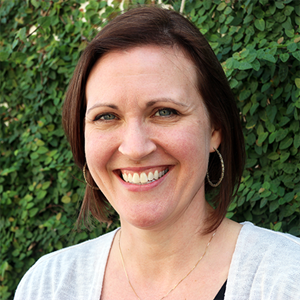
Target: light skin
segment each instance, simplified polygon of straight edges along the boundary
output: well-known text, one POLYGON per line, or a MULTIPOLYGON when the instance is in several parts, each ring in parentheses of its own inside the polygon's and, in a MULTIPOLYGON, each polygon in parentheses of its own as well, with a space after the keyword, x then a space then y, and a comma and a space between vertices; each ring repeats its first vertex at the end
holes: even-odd
MULTIPOLYGON (((210 153, 221 144, 221 132, 211 124, 205 107, 196 87, 196 72, 193 64, 180 49, 154 46, 149 45, 122 51, 111 52, 97 62, 90 73, 86 88, 87 107, 85 127, 85 149, 87 164, 96 183, 120 216, 122 231, 121 245, 128 274, 131 282, 141 299, 159 299, 184 277, 200 258, 211 236, 202 234, 208 216, 211 210, 205 199, 204 182, 210 153), (157 170, 167 172, 156 180, 137 184, 125 181, 127 176, 153 173, 157 170)), ((241 226, 225 219, 219 228, 205 257, 193 272, 169 295, 167 299, 201 299, 213 299, 218 290, 226 280, 235 242, 241 226), (223 250, 221 255, 217 250, 221 245, 223 250)), ((126 279, 120 258, 118 247, 119 232, 112 246, 107 265, 101 299, 134 299, 135 296, 126 279)))

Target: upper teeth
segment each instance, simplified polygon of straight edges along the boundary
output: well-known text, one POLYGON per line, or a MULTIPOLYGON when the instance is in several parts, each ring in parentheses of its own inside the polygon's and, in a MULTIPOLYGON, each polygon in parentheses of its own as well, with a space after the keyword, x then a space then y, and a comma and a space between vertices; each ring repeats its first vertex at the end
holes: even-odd
POLYGON ((154 174, 151 172, 148 173, 148 175, 144 172, 143 171, 140 175, 137 173, 132 173, 134 174, 128 173, 129 174, 123 173, 122 172, 122 176, 124 180, 124 181, 135 184, 143 184, 151 182, 156 180, 160 178, 169 171, 166 169, 160 172, 156 171, 155 170, 154 174))

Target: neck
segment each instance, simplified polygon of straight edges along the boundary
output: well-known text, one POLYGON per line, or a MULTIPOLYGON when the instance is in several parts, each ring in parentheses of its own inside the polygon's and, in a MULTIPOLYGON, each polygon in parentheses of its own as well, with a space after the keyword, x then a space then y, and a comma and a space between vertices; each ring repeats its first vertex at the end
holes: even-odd
POLYGON ((200 209, 196 209, 192 207, 189 212, 187 211, 174 221, 172 220, 167 224, 160 224, 154 228, 149 228, 143 229, 132 226, 125 222, 121 222, 122 226, 122 236, 120 244, 124 257, 125 263, 129 268, 135 269, 140 275, 147 274, 148 279, 152 276, 157 278, 160 277, 165 278, 167 274, 171 274, 179 270, 190 270, 199 259, 204 252, 208 242, 213 234, 203 235, 202 233, 205 228, 205 221, 210 212, 211 208, 207 203, 200 209), (126 262, 130 262, 130 267, 126 262))

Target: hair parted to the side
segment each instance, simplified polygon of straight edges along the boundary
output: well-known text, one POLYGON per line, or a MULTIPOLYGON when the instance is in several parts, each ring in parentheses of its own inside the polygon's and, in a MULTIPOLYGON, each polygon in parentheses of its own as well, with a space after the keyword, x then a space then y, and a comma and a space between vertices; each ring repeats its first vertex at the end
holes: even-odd
MULTIPOLYGON (((71 146, 75 162, 82 169, 85 163, 84 140, 84 124, 86 109, 86 102, 85 91, 87 79, 94 65, 103 55, 116 50, 123 50, 139 46, 150 45, 156 45, 164 47, 179 46, 197 67, 197 81, 199 92, 203 99, 209 115, 211 123, 214 127, 221 130, 222 136, 222 142, 218 149, 223 156, 225 168, 225 176, 219 188, 219 193, 213 198, 214 211, 209 218, 206 233, 214 231, 223 220, 233 195, 235 185, 239 183, 243 172, 245 156, 243 136, 239 116, 234 98, 221 65, 208 43, 198 29, 179 13, 172 11, 152 6, 134 8, 117 17, 102 29, 86 48, 81 57, 72 78, 67 92, 63 110, 63 126, 71 146)), ((100 190, 93 190, 87 186, 79 217, 86 220, 90 212, 98 221, 107 221, 107 201, 100 190)), ((210 156, 209 169, 209 176, 212 181, 218 181, 221 173, 221 165, 217 154, 213 152, 210 156)), ((87 166, 86 175, 87 179, 90 184, 96 185, 89 172, 87 166)), ((212 188, 206 183, 206 192, 212 188)))

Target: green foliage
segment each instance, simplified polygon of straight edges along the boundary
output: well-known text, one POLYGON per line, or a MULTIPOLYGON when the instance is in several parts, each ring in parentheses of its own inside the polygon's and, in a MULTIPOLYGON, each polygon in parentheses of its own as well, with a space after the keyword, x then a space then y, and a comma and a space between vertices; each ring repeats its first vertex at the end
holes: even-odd
MULTIPOLYGON (((116 1, 110 6, 104 1, 91 0, 83 9, 84 0, 63 0, 43 1, 1 0, 0 11, 0 205, 1 254, 0 261, 0 299, 11 299, 18 282, 28 268, 43 254, 95 237, 116 227, 117 221, 108 228, 104 225, 96 225, 92 232, 74 232, 74 225, 85 187, 82 176, 72 161, 72 157, 61 127, 61 109, 66 89, 75 66, 82 51, 102 26, 120 11, 120 1, 116 1)), ((241 116, 246 143, 247 159, 246 167, 238 195, 229 208, 228 216, 238 221, 249 220, 261 226, 300 235, 300 122, 300 4, 299 0, 272 1, 266 0, 255 1, 186 0, 185 12, 207 38, 222 63, 236 97, 241 116)), ((179 10, 181 1, 170 1, 175 10, 179 10)), ((142 3, 146 1, 125 1, 125 3, 142 3)))
POLYGON ((241 114, 246 144, 247 158, 246 167, 238 195, 230 206, 228 216, 238 221, 249 220, 261 226, 292 233, 300 236, 300 150, 300 133, 299 129, 300 109, 300 32, 299 27, 300 1, 266 1, 242 1, 227 3, 220 1, 203 1, 194 6, 193 1, 186 8, 201 31, 208 39, 222 64, 237 99, 237 104, 241 114))
MULTIPOLYGON (((106 2, 90 1, 85 12, 81 10, 79 1, 13 1, 1 1, 0 18, 0 76, 1 80, 0 89, 0 211, 1 248, 0 271, 0 299, 11 299, 17 284, 27 269, 43 254, 98 236, 107 231, 106 225, 98 225, 92 233, 83 232, 75 233, 74 226, 78 213, 79 203, 83 196, 85 185, 81 174, 74 165, 70 151, 61 126, 61 109, 66 88, 81 53, 91 38, 97 34, 100 25, 97 11, 107 8, 106 2)), ((106 19, 110 18, 109 9, 103 13, 106 19)), ((118 225, 114 224, 108 229, 112 229, 118 225)))

